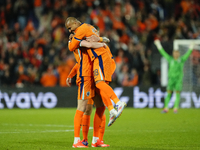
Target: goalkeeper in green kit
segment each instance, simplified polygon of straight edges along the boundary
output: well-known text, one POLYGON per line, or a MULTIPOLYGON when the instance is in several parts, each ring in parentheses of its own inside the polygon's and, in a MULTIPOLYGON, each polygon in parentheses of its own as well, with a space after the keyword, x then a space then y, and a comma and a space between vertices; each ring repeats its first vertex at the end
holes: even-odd
POLYGON ((183 75, 183 67, 185 62, 188 58, 192 52, 194 46, 192 43, 189 47, 189 50, 182 56, 180 58, 180 53, 178 50, 174 50, 173 53, 173 57, 167 54, 163 48, 159 40, 155 40, 154 43, 161 54, 162 56, 166 58, 169 64, 168 78, 167 93, 167 97, 165 98, 164 107, 162 113, 167 113, 169 110, 168 105, 173 91, 177 92, 176 93, 176 97, 174 105, 174 110, 173 108, 174 113, 177 113, 179 105, 180 99, 180 93, 182 89, 183 75))

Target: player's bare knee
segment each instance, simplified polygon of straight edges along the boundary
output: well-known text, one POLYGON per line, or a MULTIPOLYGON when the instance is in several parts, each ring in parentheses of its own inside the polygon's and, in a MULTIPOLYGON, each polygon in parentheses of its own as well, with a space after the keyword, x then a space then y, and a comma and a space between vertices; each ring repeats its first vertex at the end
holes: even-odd
POLYGON ((103 107, 104 105, 105 104, 101 101, 100 101, 96 103, 96 108, 103 107))
POLYGON ((88 103, 84 112, 84 115, 91 115, 92 111, 93 105, 89 104, 88 103))
POLYGON ((96 94, 93 100, 95 104, 96 108, 104 106, 104 104, 103 103, 100 95, 96 94))
POLYGON ((91 115, 92 111, 92 109, 86 109, 84 113, 84 115, 91 115))
POLYGON ((86 108, 86 107, 88 100, 78 100, 77 110, 79 110, 83 112, 85 112, 86 108))
POLYGON ((87 107, 81 106, 77 106, 77 110, 84 112, 85 112, 86 108, 87 107))

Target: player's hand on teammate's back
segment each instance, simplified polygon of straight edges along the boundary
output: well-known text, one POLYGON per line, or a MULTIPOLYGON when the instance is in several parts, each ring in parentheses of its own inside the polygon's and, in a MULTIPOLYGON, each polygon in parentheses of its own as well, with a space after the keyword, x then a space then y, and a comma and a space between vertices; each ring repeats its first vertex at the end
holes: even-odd
POLYGON ((66 81, 66 83, 70 88, 71 84, 71 78, 67 78, 66 81))
POLYGON ((86 40, 89 42, 96 42, 100 41, 100 38, 94 35, 89 36, 91 37, 86 37, 86 40))

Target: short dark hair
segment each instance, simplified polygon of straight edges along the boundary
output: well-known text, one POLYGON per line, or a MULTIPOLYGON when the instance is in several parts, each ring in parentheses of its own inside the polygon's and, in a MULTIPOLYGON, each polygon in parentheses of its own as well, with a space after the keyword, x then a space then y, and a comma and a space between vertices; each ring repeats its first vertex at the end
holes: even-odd
POLYGON ((65 24, 69 22, 80 22, 81 23, 79 20, 74 17, 68 17, 65 22, 65 24))

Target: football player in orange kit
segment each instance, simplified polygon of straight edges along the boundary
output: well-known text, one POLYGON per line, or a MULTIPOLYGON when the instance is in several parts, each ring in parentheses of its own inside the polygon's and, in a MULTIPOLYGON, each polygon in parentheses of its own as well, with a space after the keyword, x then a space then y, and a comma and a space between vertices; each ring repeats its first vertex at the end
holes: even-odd
MULTIPOLYGON (((77 77, 76 82, 78 86, 78 104, 76 112, 74 119, 74 142, 72 147, 77 148, 84 148, 88 147, 88 143, 82 143, 85 141, 80 141, 80 130, 82 121, 83 117, 85 121, 85 123, 88 126, 83 126, 84 131, 83 136, 86 140, 89 129, 89 127, 90 115, 84 115, 84 117, 83 116, 83 114, 86 110, 86 105, 89 106, 93 106, 93 100, 95 92, 95 88, 93 79, 92 74, 92 67, 90 59, 88 59, 88 57, 87 53, 82 52, 82 49, 85 49, 83 48, 79 48, 74 51, 74 55, 77 62, 76 64, 70 73, 69 77, 67 79, 67 83, 69 86, 71 82, 71 78, 77 73, 77 77)), ((105 44, 103 43, 96 43, 98 42, 92 44, 88 42, 90 45, 88 46, 91 46, 95 48, 105 46, 105 44)), ((108 147, 109 145, 102 143, 100 143, 101 145, 105 147, 105 146, 108 147)), ((97 106, 101 108, 104 105, 100 103, 97 106)), ((69 39, 71 39, 71 34, 69 39)))
MULTIPOLYGON (((90 116, 92 112, 93 105, 93 101, 94 101, 96 108, 96 110, 94 118, 93 132, 92 147, 109 147, 109 145, 108 144, 104 144, 103 139, 104 134, 105 130, 105 126, 106 118, 105 114, 103 115, 105 108, 100 96, 97 94, 92 98, 88 100, 87 105, 85 106, 82 105, 82 107, 86 107, 84 114, 82 118, 82 126, 83 140, 81 141, 82 143, 73 144, 76 146, 76 145, 80 145, 79 146, 83 144, 86 146, 88 145, 88 134, 90 123, 90 116), (100 117, 101 116, 103 117, 100 117)), ((71 84, 71 80, 78 70, 78 65, 75 65, 71 71, 67 79, 67 83, 69 87, 71 84)), ((80 130, 79 128, 78 130, 80 130)), ((80 138, 80 135, 79 136, 80 138)))
MULTIPOLYGON (((96 107, 96 110, 94 118, 93 134, 92 147, 106 147, 110 146, 108 144, 104 144, 103 139, 105 128, 106 117, 104 113, 105 107, 102 102, 101 97, 98 96, 100 95, 96 95, 94 99, 93 99, 95 103, 96 107)), ((88 146, 87 137, 89 129, 90 121, 90 117, 92 110, 93 105, 89 103, 88 103, 86 107, 86 110, 83 116, 82 121, 82 126, 83 138, 82 143, 83 143, 88 146)), ((67 83, 69 85, 71 81, 71 78, 75 75, 77 70, 78 70, 78 66, 76 64, 75 66, 70 73, 69 76, 67 83)), ((109 53, 111 58, 112 58, 112 75, 114 72, 116 67, 115 62, 108 46, 107 45, 106 49, 109 53)), ((81 43, 82 46, 85 47, 91 48, 93 43, 86 42, 84 39, 81 43)), ((105 37, 103 37, 103 42, 109 42, 109 39, 105 37)), ((94 37, 91 39, 96 40, 94 37)), ((97 26, 96 29, 98 29, 99 30, 97 26)))
MULTIPOLYGON (((126 103, 120 101, 116 95, 113 90, 105 81, 111 82, 111 65, 112 61, 109 54, 106 49, 101 47, 102 48, 90 49, 84 50, 87 52, 90 59, 93 65, 93 73, 95 84, 101 97, 107 97, 106 99, 102 99, 105 105, 107 106, 110 113, 110 117, 108 125, 109 126, 119 117, 126 105, 126 103), (114 108, 112 104, 110 99, 112 99, 115 103, 117 108, 117 112, 114 108)), ((81 47, 81 43, 80 43, 83 39, 92 35, 94 35, 98 36, 97 30, 92 26, 88 24, 82 23, 80 21, 73 17, 68 17, 65 23, 66 28, 71 32, 75 34, 72 39, 73 40, 69 41, 68 46, 69 50, 72 51, 76 50, 80 45, 81 47)))

